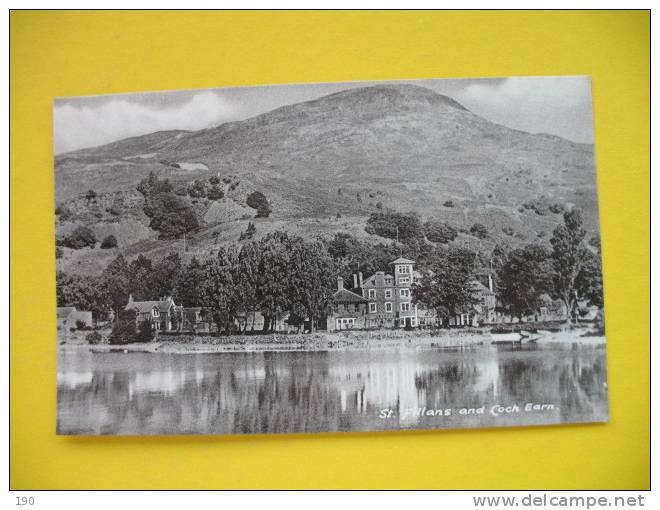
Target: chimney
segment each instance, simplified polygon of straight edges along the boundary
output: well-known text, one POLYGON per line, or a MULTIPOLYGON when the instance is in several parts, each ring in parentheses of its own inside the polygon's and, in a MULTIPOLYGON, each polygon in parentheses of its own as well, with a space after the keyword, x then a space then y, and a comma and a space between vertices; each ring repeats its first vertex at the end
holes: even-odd
POLYGON ((337 288, 338 290, 342 290, 344 288, 343 279, 342 277, 338 277, 337 280, 337 288))
POLYGON ((492 276, 489 272, 488 277, 488 283, 489 289, 492 293, 493 291, 493 281, 492 276))
POLYGON ((129 305, 133 303, 133 298, 132 294, 129 294, 128 302, 128 306, 129 305))
POLYGON ((363 284, 363 273, 360 271, 358 274, 359 288, 362 288, 363 284))
POLYGON ((358 278, 357 274, 353 274, 353 289, 358 288, 358 278))

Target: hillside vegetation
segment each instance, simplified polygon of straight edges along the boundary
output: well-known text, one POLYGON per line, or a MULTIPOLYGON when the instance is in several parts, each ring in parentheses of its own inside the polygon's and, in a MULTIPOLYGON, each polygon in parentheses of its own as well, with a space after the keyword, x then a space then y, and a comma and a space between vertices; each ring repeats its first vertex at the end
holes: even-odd
POLYGON ((82 226, 92 231, 99 242, 95 247, 59 247, 59 269, 95 274, 119 253, 131 258, 142 252, 156 258, 173 251, 204 257, 226 244, 237 243, 252 221, 255 230, 249 238, 257 239, 280 229, 306 238, 331 237, 345 230, 362 240, 375 243, 394 238, 388 218, 398 214, 415 216, 412 238, 488 251, 498 243, 513 247, 530 242, 547 242, 565 210, 576 204, 584 213, 585 228, 593 233, 598 226, 593 147, 542 134, 531 134, 500 126, 475 115, 450 98, 418 86, 395 84, 354 89, 281 108, 249 119, 195 132, 179 131, 160 132, 60 155, 56 159, 57 236, 61 241, 82 226), (154 205, 173 204, 185 220, 163 233, 154 220, 149 196, 137 190, 140 182, 152 175, 172 186, 154 205), (118 245, 100 249, 100 241, 112 234, 118 245))

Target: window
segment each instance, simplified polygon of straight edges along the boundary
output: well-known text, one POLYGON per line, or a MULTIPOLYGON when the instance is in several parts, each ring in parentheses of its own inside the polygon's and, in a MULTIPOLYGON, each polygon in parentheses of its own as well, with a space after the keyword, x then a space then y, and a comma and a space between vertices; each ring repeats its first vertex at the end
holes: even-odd
POLYGON ((157 308, 154 308, 152 313, 153 317, 159 317, 159 312, 157 308))
POLYGON ((385 279, 385 284, 388 285, 392 285, 393 281, 394 280, 390 277, 389 277, 385 279))
POLYGON ((408 277, 400 277, 399 280, 399 284, 409 284, 410 280, 410 278, 408 277))
POLYGON ((410 266, 406 265, 402 265, 398 266, 398 272, 401 274, 409 274, 410 272, 410 266))
POLYGON ((410 297, 410 290, 408 289, 400 289, 400 296, 403 297, 410 297))
POLYGON ((391 298, 392 296, 392 289, 386 289, 385 292, 385 298, 391 298))
POLYGON ((388 312, 392 312, 392 303, 390 302, 386 302, 385 305, 385 311, 388 312))
POLYGON ((410 303, 401 303, 401 310, 402 312, 406 312, 410 311, 410 303))
POLYGON ((369 289, 368 294, 369 298, 372 299, 376 298, 376 290, 374 289, 369 289))
POLYGON ((369 312, 372 313, 376 313, 377 309, 377 304, 375 303, 369 303, 369 312))

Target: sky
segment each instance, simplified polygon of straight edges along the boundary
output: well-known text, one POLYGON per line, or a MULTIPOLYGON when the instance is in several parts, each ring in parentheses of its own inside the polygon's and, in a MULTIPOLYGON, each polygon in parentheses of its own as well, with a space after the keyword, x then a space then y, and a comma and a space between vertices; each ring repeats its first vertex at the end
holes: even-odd
POLYGON ((576 142, 593 143, 593 127, 591 101, 591 82, 589 76, 558 76, 554 77, 524 77, 472 79, 403 80, 395 82, 354 82, 286 85, 170 91, 55 99, 54 107, 54 148, 56 154, 104 144, 125 138, 166 129, 199 130, 231 121, 242 120, 282 106, 313 99, 343 90, 385 83, 411 83, 426 87, 453 98, 474 113, 499 124, 533 133, 550 133, 576 142))

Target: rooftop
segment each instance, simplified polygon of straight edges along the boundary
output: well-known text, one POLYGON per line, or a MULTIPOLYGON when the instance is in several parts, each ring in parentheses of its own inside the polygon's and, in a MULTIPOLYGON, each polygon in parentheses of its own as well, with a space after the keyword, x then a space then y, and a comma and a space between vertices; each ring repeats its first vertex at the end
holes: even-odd
POLYGON ((346 289, 340 289, 334 293, 333 298, 336 303, 366 303, 367 301, 366 299, 359 295, 346 289))
POLYGON ((390 265, 401 264, 415 264, 415 261, 401 257, 397 259, 391 262, 390 261, 390 265))

